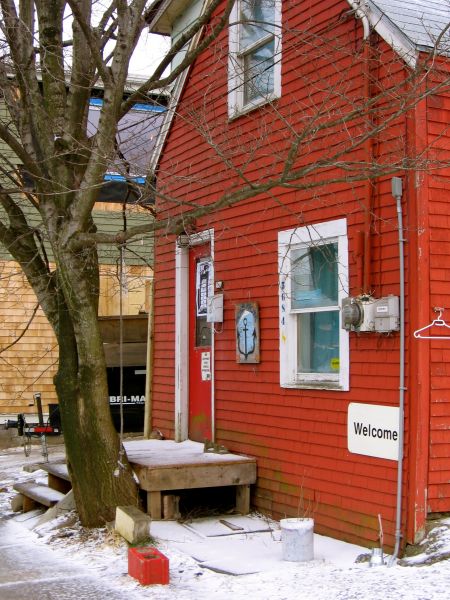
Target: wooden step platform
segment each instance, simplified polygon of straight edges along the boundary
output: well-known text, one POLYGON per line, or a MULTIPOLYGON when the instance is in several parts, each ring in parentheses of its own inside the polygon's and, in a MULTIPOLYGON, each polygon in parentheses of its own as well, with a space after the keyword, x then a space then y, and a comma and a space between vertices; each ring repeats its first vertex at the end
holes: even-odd
POLYGON ((63 499, 65 494, 60 492, 45 485, 34 482, 25 482, 21 483, 17 483, 13 486, 14 490, 20 493, 23 497, 23 512, 27 512, 33 509, 38 505, 50 507, 63 499))
POLYGON ((139 480, 140 488, 147 492, 147 511, 153 519, 162 519, 162 493, 175 490, 229 486, 236 486, 236 510, 242 514, 248 514, 250 507, 250 485, 256 482, 256 459, 231 453, 218 454, 203 452, 204 444, 188 441, 178 443, 170 440, 141 440, 139 441, 128 441, 124 443, 129 461, 139 480))
POLYGON ((66 463, 44 463, 40 465, 40 468, 48 473, 48 487, 58 491, 64 494, 68 493, 72 487, 71 484, 70 476, 68 472, 68 468, 66 463))

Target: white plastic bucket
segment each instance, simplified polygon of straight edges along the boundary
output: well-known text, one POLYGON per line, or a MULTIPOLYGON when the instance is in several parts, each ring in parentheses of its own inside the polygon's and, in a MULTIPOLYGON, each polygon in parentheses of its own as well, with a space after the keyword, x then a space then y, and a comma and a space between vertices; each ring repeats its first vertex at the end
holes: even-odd
POLYGON ((314 556, 314 519, 310 518, 289 518, 280 520, 282 548, 282 560, 300 562, 313 560, 314 556))

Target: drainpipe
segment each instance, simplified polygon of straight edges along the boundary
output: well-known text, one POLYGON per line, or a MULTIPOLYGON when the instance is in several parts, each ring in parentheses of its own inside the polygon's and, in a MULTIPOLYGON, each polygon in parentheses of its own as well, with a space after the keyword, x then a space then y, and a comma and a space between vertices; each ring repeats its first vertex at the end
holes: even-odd
POLYGON ((361 19, 363 25, 364 31, 364 39, 368 39, 370 32, 370 26, 369 21, 364 9, 367 3, 363 0, 348 0, 348 2, 354 11, 357 18, 361 19))
POLYGON ((401 201, 402 195, 402 179, 398 177, 391 178, 392 194, 396 201, 398 224, 399 252, 400 305, 400 355, 399 359, 400 363, 399 384, 399 437, 398 460, 397 483, 396 519, 395 542, 395 546, 394 551, 387 566, 391 567, 396 563, 400 547, 402 535, 401 531, 402 501, 403 450, 404 428, 404 406, 405 384, 405 327, 404 323, 405 309, 404 257, 404 245, 401 201))
MULTIPOLYGON (((362 255, 362 263, 359 271, 363 274, 359 280, 360 293, 367 294, 371 293, 371 231, 374 191, 370 178, 368 176, 365 181, 364 197, 365 199, 364 224, 359 243, 359 251, 362 255)), ((363 92, 365 101, 369 102, 371 97, 371 55, 370 24, 367 16, 364 10, 365 6, 365 2, 360 0, 347 0, 355 13, 356 18, 361 20, 363 27, 363 34, 364 46, 363 50, 364 72, 364 88, 363 92)), ((364 149, 367 165, 371 164, 373 157, 373 138, 369 137, 364 144, 364 149)))
MULTIPOLYGON (((366 201, 365 206, 363 240, 363 271, 362 292, 368 294, 371 292, 371 235, 372 217, 374 201, 374 189, 372 181, 368 175, 365 182, 365 194, 366 201)), ((371 44, 370 37, 365 38, 364 51, 364 96, 367 103, 371 100, 371 44)), ((372 135, 365 141, 365 153, 368 169, 372 163, 374 155, 374 141, 372 135)), ((373 123, 372 119, 368 114, 367 118, 369 122, 368 127, 373 130, 373 123)))

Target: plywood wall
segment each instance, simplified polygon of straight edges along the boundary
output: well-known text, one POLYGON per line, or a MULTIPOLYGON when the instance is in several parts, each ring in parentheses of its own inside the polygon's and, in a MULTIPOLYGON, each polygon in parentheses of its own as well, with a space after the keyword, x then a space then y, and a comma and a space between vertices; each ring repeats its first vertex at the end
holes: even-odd
MULTIPOLYGON (((46 412, 48 404, 57 402, 56 394, 53 384, 53 377, 57 369, 58 351, 55 337, 49 324, 41 309, 37 307, 36 298, 17 264, 12 261, 0 262, 0 414, 36 413, 33 403, 33 393, 38 392, 42 394, 43 407, 46 412)), ((124 284, 122 288, 123 314, 128 315, 148 310, 148 301, 152 270, 143 266, 131 266, 125 268, 124 284)), ((101 289, 99 315, 104 316, 119 315, 120 295, 120 288, 115 266, 106 265, 101 267, 101 289)))
POLYGON ((36 412, 32 405, 34 392, 41 392, 44 404, 56 403, 56 396, 52 380, 56 369, 58 354, 55 337, 41 309, 37 309, 37 301, 18 265, 11 261, 0 264, 0 389, 0 413, 36 412))

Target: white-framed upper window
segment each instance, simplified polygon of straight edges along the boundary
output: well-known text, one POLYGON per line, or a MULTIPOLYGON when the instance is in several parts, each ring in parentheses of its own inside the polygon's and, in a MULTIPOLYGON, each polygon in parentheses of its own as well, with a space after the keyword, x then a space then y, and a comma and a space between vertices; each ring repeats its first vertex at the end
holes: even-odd
POLYGON ((281 96, 281 0, 237 0, 230 16, 228 76, 229 91, 228 98, 229 116, 231 118, 262 104, 269 102, 281 96))
POLYGON ((346 218, 278 232, 280 291, 279 308, 280 330, 280 387, 335 389, 345 391, 349 389, 349 333, 341 327, 341 300, 348 295, 348 243, 346 218))

